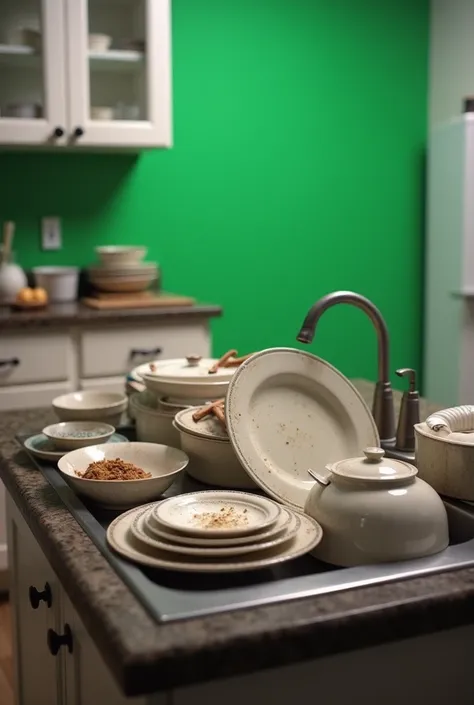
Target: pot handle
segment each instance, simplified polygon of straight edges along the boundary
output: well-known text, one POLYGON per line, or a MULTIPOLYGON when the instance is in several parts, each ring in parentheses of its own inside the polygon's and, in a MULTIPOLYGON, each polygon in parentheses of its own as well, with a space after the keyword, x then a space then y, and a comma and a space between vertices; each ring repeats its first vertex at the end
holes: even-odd
POLYGON ((474 430, 474 406, 470 405, 465 405, 442 410, 428 417, 425 424, 433 431, 444 435, 448 435, 453 432, 466 432, 474 430))
POLYGON ((306 470, 310 476, 319 484, 324 487, 328 486, 331 482, 329 478, 322 475, 318 473, 311 469, 306 470))

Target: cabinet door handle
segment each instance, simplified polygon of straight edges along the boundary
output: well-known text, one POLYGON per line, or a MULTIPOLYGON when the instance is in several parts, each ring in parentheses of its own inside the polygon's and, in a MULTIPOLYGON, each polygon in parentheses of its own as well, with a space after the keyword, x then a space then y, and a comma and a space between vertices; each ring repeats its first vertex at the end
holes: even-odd
POLYGON ((84 135, 84 129, 81 127, 79 126, 75 128, 73 132, 73 136, 76 138, 79 138, 84 135))
POLYGON ((14 367, 19 366, 20 362, 19 358, 13 358, 0 360, 0 368, 9 366, 14 367))
POLYGON ((132 362, 136 357, 143 357, 148 356, 146 357, 159 356, 162 352, 162 348, 160 347, 149 349, 136 349, 132 348, 129 354, 129 358, 132 362))
POLYGON ((64 136, 65 132, 63 128, 58 126, 54 130, 53 135, 55 138, 59 138, 63 136, 64 136))
POLYGON ((50 608, 52 604, 52 594, 51 589, 49 583, 46 582, 43 591, 38 591, 36 587, 32 586, 29 587, 29 598, 32 609, 38 609, 41 601, 45 602, 48 608, 50 608))
POLYGON ((59 650, 62 646, 66 646, 70 654, 73 650, 73 641, 72 632, 67 622, 64 626, 64 634, 58 634, 54 629, 48 629, 47 634, 47 642, 50 653, 54 656, 58 655, 59 650))

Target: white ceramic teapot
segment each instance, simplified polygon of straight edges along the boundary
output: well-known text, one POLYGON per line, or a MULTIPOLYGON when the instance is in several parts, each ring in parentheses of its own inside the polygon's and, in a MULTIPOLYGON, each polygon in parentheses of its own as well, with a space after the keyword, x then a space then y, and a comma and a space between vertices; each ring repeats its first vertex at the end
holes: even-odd
POLYGON ((416 477, 417 471, 415 467, 405 462, 384 458, 384 451, 379 448, 366 448, 363 457, 343 460, 327 466, 324 474, 311 470, 307 471, 316 481, 310 492, 305 505, 305 513, 317 520, 323 528, 323 539, 313 552, 314 556, 326 562, 341 566, 350 566, 412 559, 437 553, 445 549, 449 542, 447 513, 440 497, 427 483, 416 477))

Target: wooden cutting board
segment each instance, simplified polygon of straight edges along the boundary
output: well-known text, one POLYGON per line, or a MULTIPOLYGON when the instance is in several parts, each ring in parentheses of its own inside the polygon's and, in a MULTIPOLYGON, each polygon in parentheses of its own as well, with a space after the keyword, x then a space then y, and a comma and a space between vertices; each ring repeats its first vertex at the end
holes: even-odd
POLYGON ((100 294, 95 297, 87 297, 82 299, 82 303, 88 307, 100 310, 105 310, 137 308, 158 308, 186 306, 191 306, 195 304, 195 299, 188 297, 169 294, 145 294, 139 293, 126 295, 122 294, 115 295, 113 294, 100 294))

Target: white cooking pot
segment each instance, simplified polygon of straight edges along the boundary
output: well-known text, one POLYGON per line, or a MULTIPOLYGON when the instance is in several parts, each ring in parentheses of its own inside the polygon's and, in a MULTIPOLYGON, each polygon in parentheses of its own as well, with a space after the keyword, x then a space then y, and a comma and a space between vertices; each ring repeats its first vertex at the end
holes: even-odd
POLYGON ((474 406, 466 405, 442 410, 432 415, 423 423, 415 424, 416 460, 419 476, 431 485, 441 494, 463 500, 474 501, 474 406))
POLYGON ((147 388, 154 393, 160 396, 166 396, 176 399, 207 399, 214 400, 226 396, 228 385, 237 368, 218 368, 214 374, 210 374, 209 370, 217 360, 191 357, 185 358, 163 360, 141 366, 135 370, 142 378, 147 388))
POLYGON ((175 414, 180 409, 163 409, 154 395, 147 391, 133 394, 130 398, 129 406, 136 423, 136 431, 137 441, 146 442, 151 442, 178 448, 180 447, 180 435, 174 427, 173 422, 175 414))
POLYGON ((210 485, 230 489, 255 489, 256 485, 241 465, 233 449, 226 430, 214 416, 208 416, 198 422, 193 421, 192 415, 201 407, 192 407, 181 411, 176 414, 174 424, 180 435, 180 446, 189 457, 188 474, 198 481, 210 485))
POLYGON ((428 484, 416 477, 417 469, 406 462, 384 459, 384 451, 379 448, 367 448, 364 452, 365 457, 342 460, 326 467, 326 472, 308 471, 316 481, 305 504, 305 513, 317 520, 323 528, 323 539, 313 552, 314 556, 326 562, 341 566, 345 566, 406 560, 438 553, 448 546, 449 539, 447 514, 441 498, 428 484))

